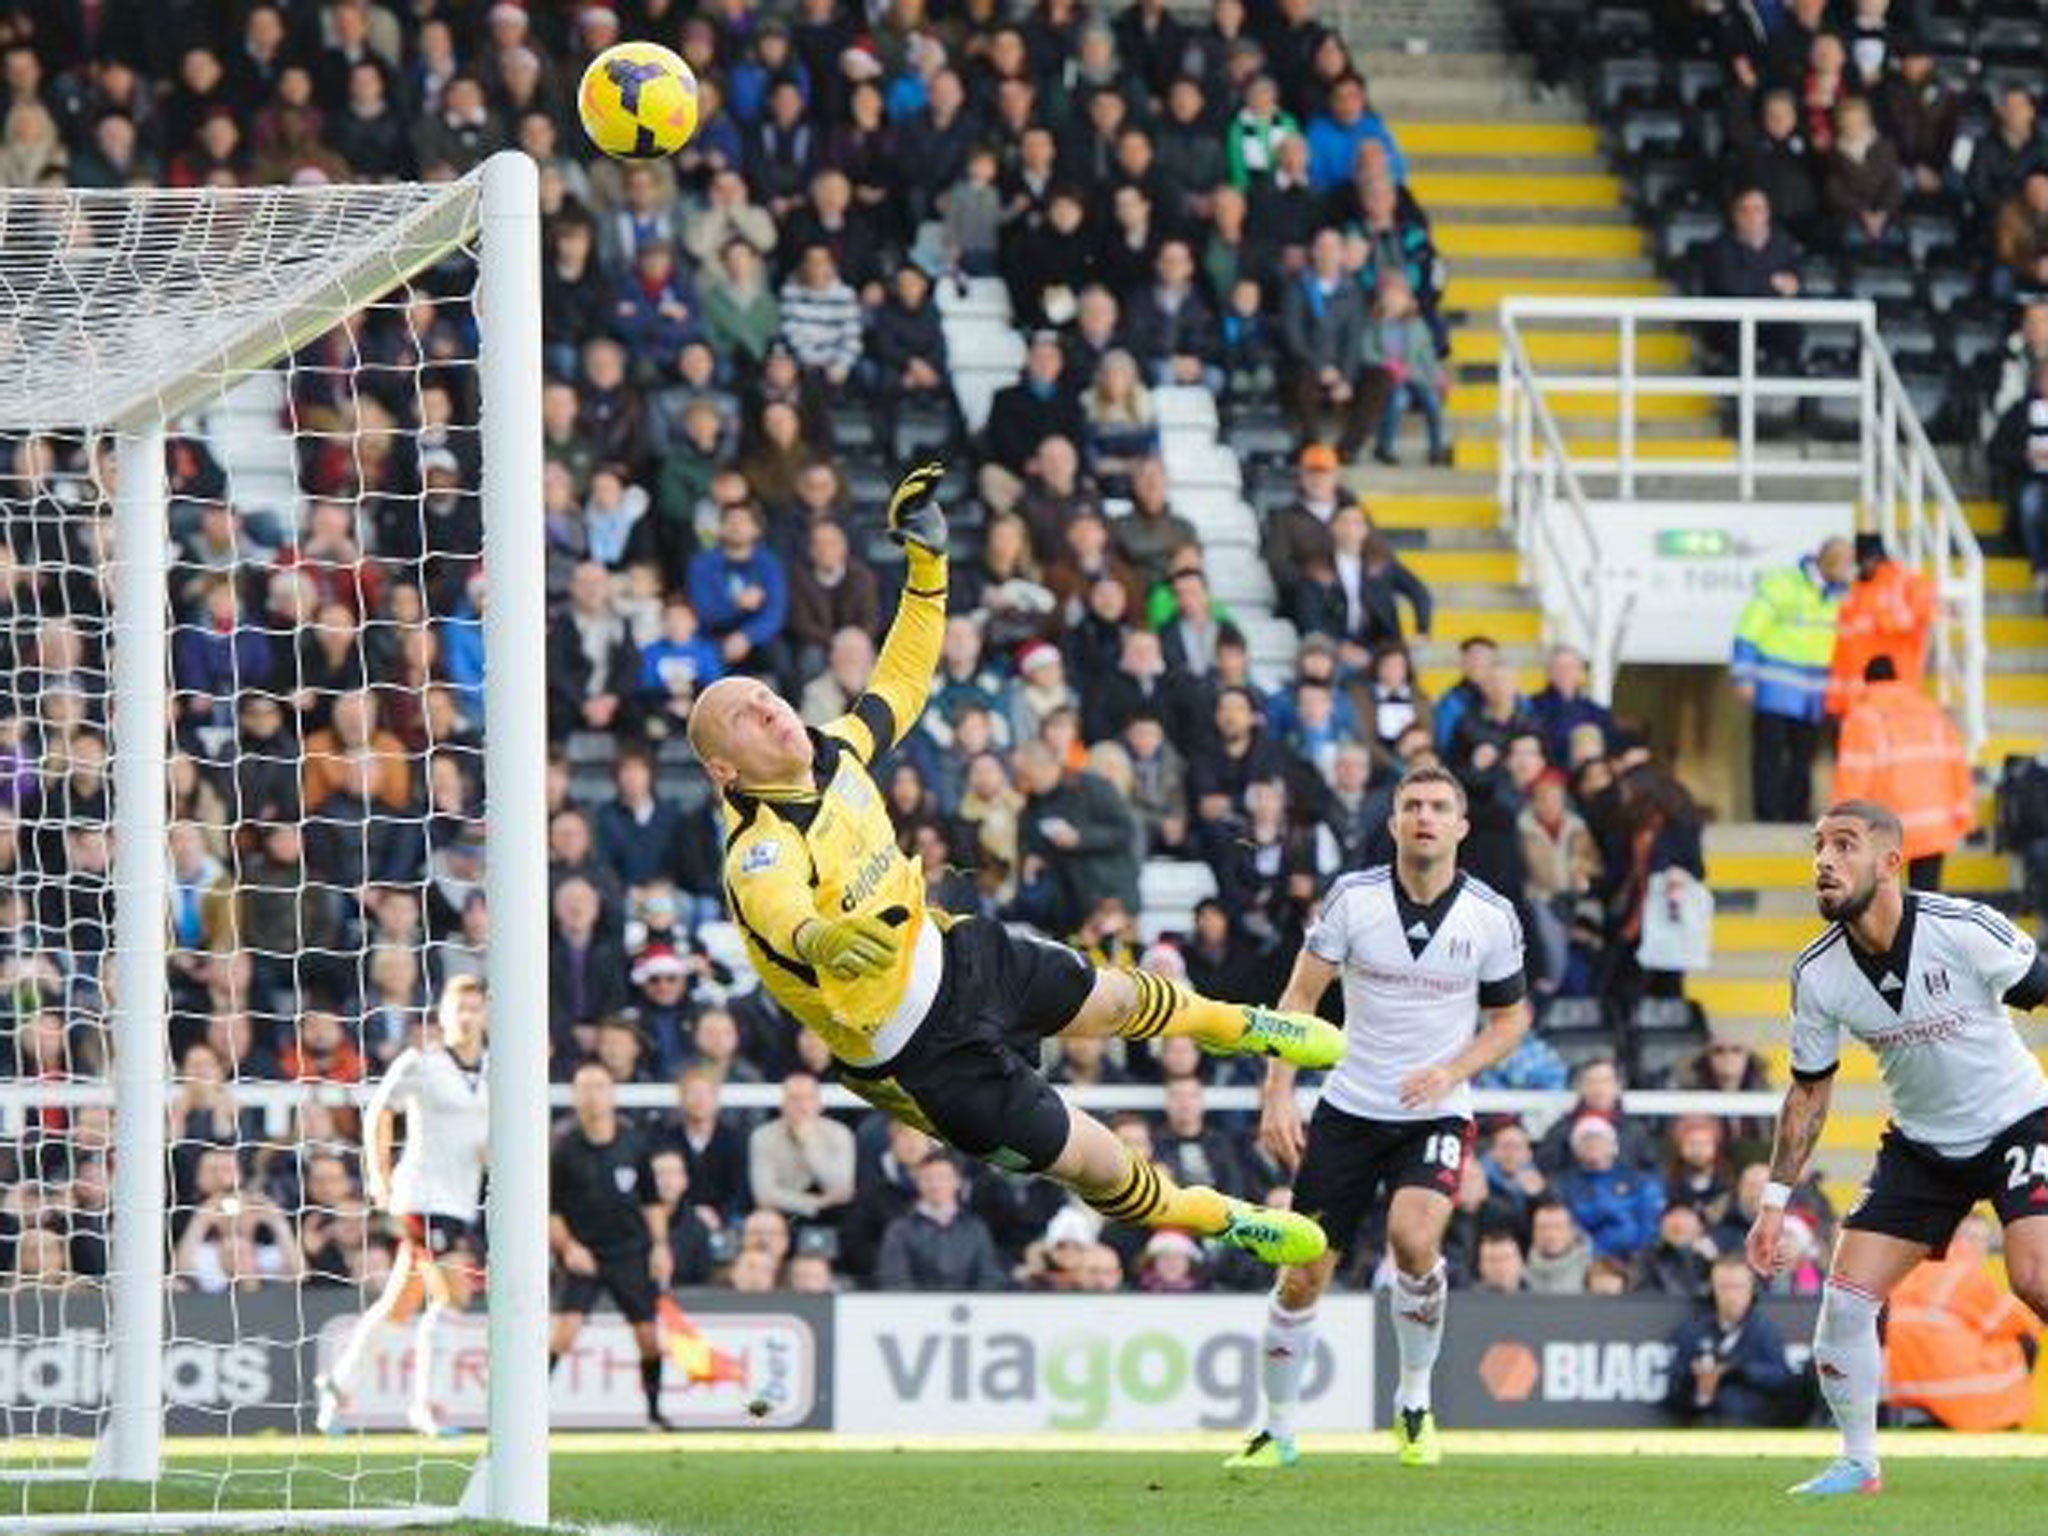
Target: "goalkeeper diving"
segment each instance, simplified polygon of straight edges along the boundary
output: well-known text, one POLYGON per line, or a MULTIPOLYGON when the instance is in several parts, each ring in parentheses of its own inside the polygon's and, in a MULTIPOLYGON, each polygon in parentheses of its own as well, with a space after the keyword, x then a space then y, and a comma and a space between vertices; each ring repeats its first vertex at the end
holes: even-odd
POLYGON ((1307 1069, 1331 1068, 1343 1054, 1343 1032, 1315 1016, 1212 1001, 1173 981, 1123 966, 1098 970, 1067 946, 1016 935, 990 919, 957 917, 928 906, 920 867, 901 852, 872 765, 919 720, 939 658, 947 601, 947 523, 934 493, 946 469, 935 462, 912 469, 896 488, 887 513, 891 537, 907 551, 903 596, 867 689, 847 713, 812 731, 771 687, 755 678, 725 678, 703 692, 690 715, 689 740, 724 801, 726 901, 771 996, 829 1045, 848 1087, 889 1114, 999 1168, 1047 1175, 1109 1219, 1200 1234, 1274 1264, 1306 1265, 1326 1250, 1324 1231, 1306 1216, 1242 1202, 1205 1186, 1182 1187, 1135 1154, 1100 1120, 1066 1104, 1036 1070, 1041 1040, 1050 1037, 1190 1038, 1211 1054, 1270 1056, 1307 1069))

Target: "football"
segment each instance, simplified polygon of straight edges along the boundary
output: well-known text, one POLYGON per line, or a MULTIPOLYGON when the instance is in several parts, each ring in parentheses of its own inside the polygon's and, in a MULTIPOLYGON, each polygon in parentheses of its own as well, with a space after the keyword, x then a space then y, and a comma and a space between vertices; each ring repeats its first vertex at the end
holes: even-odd
POLYGON ((667 48, 653 42, 629 41, 612 46, 595 57, 583 74, 578 95, 579 115, 588 138, 606 155, 625 160, 660 158, 679 151, 697 128, 699 86, 685 60, 667 48))

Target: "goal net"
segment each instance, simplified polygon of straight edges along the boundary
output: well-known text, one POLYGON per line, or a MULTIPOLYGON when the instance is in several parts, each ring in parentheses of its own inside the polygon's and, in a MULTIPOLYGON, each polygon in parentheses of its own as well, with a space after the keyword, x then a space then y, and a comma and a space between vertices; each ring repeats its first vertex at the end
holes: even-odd
POLYGON ((509 154, 453 184, 0 194, 0 1073, 1 1529, 396 1524, 464 1513, 530 1524, 545 1520, 545 1029, 530 1003, 545 995, 537 210, 532 164, 509 154), (364 1201, 363 1111, 371 1086, 428 1025, 437 992, 466 975, 529 1005, 500 1019, 490 1063, 489 1286, 421 1348, 401 1321, 365 1333, 332 1434, 316 1435, 316 1381, 387 1284, 401 1235, 364 1201), (425 1412, 447 1437, 402 1433, 425 1412))

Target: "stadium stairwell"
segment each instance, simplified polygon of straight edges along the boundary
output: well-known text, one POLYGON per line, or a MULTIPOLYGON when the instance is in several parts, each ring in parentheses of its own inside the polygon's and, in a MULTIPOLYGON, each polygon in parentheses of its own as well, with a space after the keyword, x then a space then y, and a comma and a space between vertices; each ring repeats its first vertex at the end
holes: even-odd
MULTIPOLYGON (((1666 295, 1597 136, 1574 101, 1537 98, 1518 58, 1481 53, 1385 54, 1364 59, 1374 105, 1392 123, 1411 167, 1411 181, 1452 274, 1444 300, 1452 332, 1450 420, 1456 446, 1452 469, 1355 467, 1346 479, 1440 602, 1431 640, 1417 647, 1422 677, 1433 693, 1455 681, 1455 645, 1467 633, 1492 634, 1530 692, 1541 686, 1542 616, 1520 575, 1495 499, 1498 429, 1499 300, 1509 294, 1666 295)), ((1708 879, 1718 901, 1712 967, 1688 979, 1686 993, 1705 1008, 1716 1034, 1740 1040, 1764 1054, 1775 1085, 1788 1081, 1784 999, 1789 961, 1816 931, 1807 857, 1789 828, 1720 823, 1707 829, 1708 879)), ((2026 564, 2001 542, 2002 508, 1980 498, 1966 504, 1971 526, 1986 543, 1990 731, 1982 763, 1994 770, 2008 753, 2039 751, 2048 736, 2048 624, 2031 595, 2026 564)), ((1871 1056, 1853 1047, 1846 1058, 1819 1163, 1838 1210, 1853 1201, 1882 1129, 1884 1098, 1871 1056)), ((1642 396, 1636 452, 1645 456, 1732 457, 1735 451, 1705 395, 1642 396)), ((1560 393, 1549 401, 1572 448, 1595 456, 1613 453, 1617 398, 1560 393)), ((1978 845, 1948 860, 1947 889, 2012 905, 2016 881, 2008 860, 1978 845)), ((1555 332, 1531 337, 1538 364, 1600 371, 1618 360, 1614 336, 1555 332)), ((1648 372, 1687 373, 1693 362, 1686 338, 1669 329, 1639 346, 1639 366, 1648 372)), ((1412 423, 1401 445, 1405 464, 1421 463, 1421 441, 1412 423)), ((2028 1040, 2048 1059, 2048 1028, 2024 1020, 2028 1040)), ((1987 794, 1979 825, 1990 825, 1987 794)))

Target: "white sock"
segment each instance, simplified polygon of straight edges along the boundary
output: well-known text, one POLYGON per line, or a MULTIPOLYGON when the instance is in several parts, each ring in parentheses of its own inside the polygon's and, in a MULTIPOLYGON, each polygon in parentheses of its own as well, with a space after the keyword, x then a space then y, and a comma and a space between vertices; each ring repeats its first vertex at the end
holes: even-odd
POLYGON ((415 1414, 431 1413, 434 1357, 434 1336, 446 1308, 437 1303, 430 1303, 423 1308, 416 1321, 413 1343, 412 1403, 415 1414))
POLYGON ((1266 1432, 1280 1440, 1292 1439, 1294 1432, 1294 1415, 1303 1379, 1314 1353, 1316 1309, 1313 1305, 1300 1311, 1289 1311, 1276 1298, 1271 1299, 1262 1341, 1262 1379, 1267 1407, 1266 1432))
POLYGON ((349 1394, 360 1371, 371 1340, 388 1319, 398 1300, 396 1288, 388 1289, 360 1316, 327 1374, 334 1387, 345 1396, 349 1394))
POLYGON ((1412 1277, 1397 1269, 1394 1278, 1391 1313, 1400 1366, 1395 1396, 1396 1411, 1431 1409, 1431 1379, 1442 1341, 1447 1294, 1444 1262, 1440 1259, 1424 1276, 1412 1277))
POLYGON ((1882 1304, 1878 1297, 1830 1278, 1826 1284, 1816 1325, 1813 1353, 1820 1389, 1842 1434, 1844 1455, 1872 1469, 1877 1468, 1876 1424, 1881 1388, 1882 1363, 1877 1323, 1882 1304))

